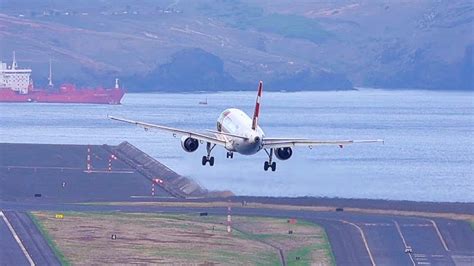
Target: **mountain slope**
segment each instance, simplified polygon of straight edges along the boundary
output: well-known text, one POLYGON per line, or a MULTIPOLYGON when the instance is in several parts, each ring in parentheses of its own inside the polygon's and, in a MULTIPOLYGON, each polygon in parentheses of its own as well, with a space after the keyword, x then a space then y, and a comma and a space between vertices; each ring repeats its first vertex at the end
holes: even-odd
POLYGON ((112 85, 115 77, 120 77, 129 89, 138 91, 161 90, 209 90, 254 89, 256 82, 261 79, 265 81, 269 90, 311 90, 350 89, 356 86, 366 86, 390 88, 452 89, 473 89, 473 57, 474 37, 473 26, 474 8, 471 0, 409 1, 293 1, 289 0, 271 1, 205 0, 201 1, 91 0, 68 3, 60 0, 39 1, 27 0, 10 1, 0 0, 0 19, 1 59, 11 59, 11 50, 16 50, 20 65, 32 67, 36 84, 46 83, 48 58, 52 57, 56 83, 66 81, 84 85, 112 85))

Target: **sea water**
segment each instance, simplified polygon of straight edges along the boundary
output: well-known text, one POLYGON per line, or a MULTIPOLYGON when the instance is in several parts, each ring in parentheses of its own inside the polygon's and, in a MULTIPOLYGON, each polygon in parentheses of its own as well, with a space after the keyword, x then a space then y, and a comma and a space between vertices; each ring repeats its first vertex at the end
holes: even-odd
MULTIPOLYGON (((201 158, 205 153, 205 145, 201 145, 195 153, 187 153, 180 147, 180 137, 154 130, 147 131, 132 125, 106 119, 110 115, 197 131, 215 129, 217 116, 225 109, 232 107, 239 108, 251 115, 255 104, 256 92, 231 92, 180 94, 172 93, 126 94, 121 105, 14 103, 0 103, 0 142, 71 144, 106 144, 116 145, 123 141, 128 141, 182 175, 192 178, 209 190, 229 190, 239 195, 280 196, 320 196, 331 197, 463 202, 474 202, 473 146, 474 142, 474 92, 441 92, 406 90, 393 91, 388 90, 361 89, 357 91, 313 92, 264 92, 259 123, 267 137, 294 137, 324 140, 369 139, 384 139, 385 143, 347 145, 342 149, 336 146, 299 147, 294 149, 292 158, 285 161, 277 160, 277 172, 263 171, 263 162, 268 159, 264 151, 252 156, 234 155, 234 159, 227 159, 225 150, 219 146, 214 149, 215 163, 213 167, 201 165, 201 158), (208 105, 198 104, 207 98, 208 105)), ((2 151, 1 156, 8 156, 8 151, 2 151)))

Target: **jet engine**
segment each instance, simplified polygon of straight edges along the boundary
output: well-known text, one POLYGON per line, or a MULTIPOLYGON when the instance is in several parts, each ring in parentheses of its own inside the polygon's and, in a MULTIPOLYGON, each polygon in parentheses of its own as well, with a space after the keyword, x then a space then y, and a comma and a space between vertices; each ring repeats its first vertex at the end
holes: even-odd
POLYGON ((185 137, 184 135, 181 139, 181 145, 183 149, 187 152, 193 152, 197 150, 199 146, 199 141, 196 139, 189 137, 185 137))
POLYGON ((275 152, 275 156, 280 160, 285 160, 289 159, 292 155, 292 149, 290 147, 287 147, 283 148, 277 148, 275 152))

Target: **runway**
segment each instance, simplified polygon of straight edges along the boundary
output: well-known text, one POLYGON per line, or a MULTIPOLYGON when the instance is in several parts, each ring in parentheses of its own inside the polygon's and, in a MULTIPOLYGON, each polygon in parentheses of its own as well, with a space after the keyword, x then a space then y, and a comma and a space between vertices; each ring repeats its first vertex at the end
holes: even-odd
POLYGON ((188 197, 205 196, 208 192, 193 181, 176 173, 128 143, 125 142, 117 146, 101 145, 61 145, 39 144, 22 144, 0 143, 0 153, 5 156, 0 156, 0 200, 19 201, 44 201, 67 202, 103 201, 112 201, 129 200, 133 196, 177 197, 184 198, 188 197), (161 181, 156 182, 157 178, 161 181))
POLYGON ((9 211, 2 211, 6 220, 10 225, 14 233, 10 232, 5 232, 1 228, 2 241, 0 241, 0 247, 6 246, 6 248, 0 250, 0 259, 1 265, 61 265, 58 259, 37 227, 30 218, 27 213, 23 212, 9 211), (14 237, 16 236, 18 240, 15 244, 10 241, 10 236, 14 237), (5 242, 3 239, 4 234, 6 237, 5 242))
MULTIPOLYGON (((301 219, 321 225, 326 230, 337 265, 468 265, 474 263, 474 232, 466 221, 443 219, 431 219, 412 217, 341 212, 325 212, 303 211, 234 207, 232 211, 233 215, 262 216, 301 219), (413 254, 405 253, 406 246, 410 246, 413 250, 413 254)), ((35 204, 0 202, 0 208, 4 210, 13 210, 20 213, 31 210, 72 211, 93 212, 153 212, 198 214, 200 212, 206 212, 217 215, 227 215, 227 208, 219 207, 194 207, 124 206, 106 206, 59 204, 35 204)))
POLYGON ((1 238, 0 245, 0 259, 1 265, 30 265, 28 254, 25 254, 24 249, 15 231, 11 229, 11 225, 9 221, 5 218, 3 212, 0 212, 0 234, 1 238))
POLYGON ((0 144, 0 150, 9 156, 0 156, 0 207, 5 219, 0 219, 0 265, 60 265, 52 249, 27 213, 28 211, 127 212, 158 212, 196 214, 203 212, 218 215, 227 215, 227 207, 211 207, 214 202, 233 202, 232 215, 295 218, 315 223, 325 229, 337 265, 474 265, 474 231, 467 221, 454 218, 474 219, 474 203, 449 203, 315 198, 307 197, 299 198, 235 197, 223 197, 222 193, 210 193, 188 179, 179 175, 141 151, 127 143, 123 143, 118 146, 90 145, 0 144), (117 201, 128 202, 146 201, 148 205, 108 204, 117 201), (176 207, 149 205, 154 202, 174 203, 176 207), (80 203, 101 201, 104 205, 86 205, 80 203), (198 207, 189 207, 189 203, 201 204, 198 207), (307 207, 320 207, 320 210, 308 210, 307 207), (437 218, 423 218, 429 213, 437 218), (156 177, 164 183, 154 182, 156 177), (253 202, 255 206, 241 204, 253 202), (412 253, 404 252, 411 249, 412 253))

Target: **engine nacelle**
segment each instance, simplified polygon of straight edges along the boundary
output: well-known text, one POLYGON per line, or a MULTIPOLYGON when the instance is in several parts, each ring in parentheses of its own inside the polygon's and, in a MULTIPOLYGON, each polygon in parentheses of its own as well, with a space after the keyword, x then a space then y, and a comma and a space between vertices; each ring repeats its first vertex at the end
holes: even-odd
POLYGON ((285 160, 289 159, 292 155, 292 149, 290 147, 287 147, 283 148, 277 148, 275 152, 275 156, 280 160, 285 160))
POLYGON ((187 152, 193 152, 197 150, 199 146, 199 141, 196 139, 189 137, 185 137, 184 135, 181 139, 181 145, 183 149, 187 152))

